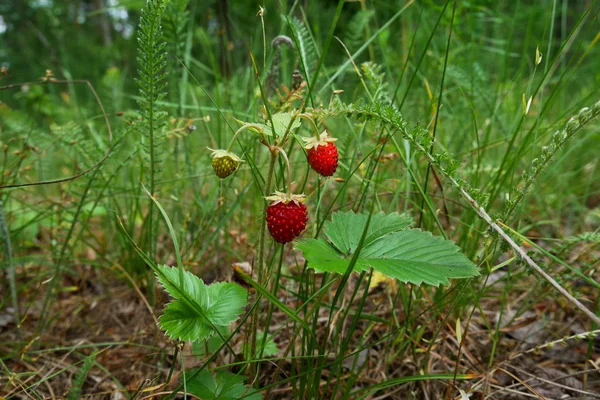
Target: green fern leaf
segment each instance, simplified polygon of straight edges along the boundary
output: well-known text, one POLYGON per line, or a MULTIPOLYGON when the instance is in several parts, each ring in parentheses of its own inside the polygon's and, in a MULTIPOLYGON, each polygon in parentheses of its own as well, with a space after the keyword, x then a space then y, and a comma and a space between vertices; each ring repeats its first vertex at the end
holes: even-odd
POLYGON ((354 52, 360 48, 365 43, 365 30, 372 18, 375 14, 374 10, 361 10, 356 12, 348 24, 348 28, 345 35, 344 42, 349 49, 354 52))
POLYGON ((290 27, 294 33, 297 44, 297 50, 303 74, 306 78, 310 80, 311 75, 317 63, 317 54, 315 45, 312 37, 305 24, 297 18, 291 18, 291 23, 290 27))
POLYGON ((193 377, 186 380, 186 388, 188 392, 204 400, 235 400, 239 399, 258 400, 262 399, 262 395, 254 389, 250 388, 243 384, 247 377, 242 375, 237 375, 224 370, 218 370, 215 377, 210 371, 203 371, 196 374, 197 370, 191 370, 187 375, 193 377))
POLYGON ((138 55, 137 59, 139 64, 138 71, 139 77, 136 81, 139 88, 141 97, 138 102, 142 119, 141 128, 143 136, 142 142, 144 150, 147 154, 147 162, 144 168, 148 179, 148 187, 151 193, 155 193, 158 172, 159 157, 158 148, 160 144, 161 132, 164 125, 166 113, 162 109, 160 102, 166 97, 166 76, 165 72, 166 64, 166 43, 163 39, 161 21, 165 8, 165 0, 148 0, 145 7, 141 13, 138 36, 138 55))

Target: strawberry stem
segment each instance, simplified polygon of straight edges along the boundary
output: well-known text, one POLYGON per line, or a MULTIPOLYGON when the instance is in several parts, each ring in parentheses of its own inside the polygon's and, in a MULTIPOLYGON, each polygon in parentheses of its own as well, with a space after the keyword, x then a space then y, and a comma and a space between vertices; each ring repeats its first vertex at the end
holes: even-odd
POLYGON ((254 124, 245 124, 236 131, 227 148, 226 151, 230 151, 234 143, 237 136, 243 131, 247 129, 255 129, 261 136, 262 141, 266 143, 266 138, 265 138, 263 129, 260 125, 254 124))
POLYGON ((303 114, 299 114, 298 117, 301 118, 308 120, 314 133, 317 140, 318 142, 320 139, 320 133, 314 120, 310 115, 306 113, 301 113, 303 114))
POLYGON ((287 188, 286 193, 291 200, 292 189, 291 184, 292 183, 291 178, 291 168, 289 160, 286 153, 283 148, 279 147, 277 147, 277 148, 279 152, 283 157, 285 161, 287 168, 287 188))
MULTIPOLYGON (((264 262, 266 230, 267 223, 266 219, 267 213, 267 206, 265 205, 262 211, 260 228, 259 233, 258 253, 257 257, 258 273, 258 283, 264 287, 266 287, 266 276, 268 276, 264 262)), ((264 194, 266 196, 271 193, 272 179, 277 159, 278 148, 274 146, 269 146, 270 154, 270 160, 266 178, 264 194)), ((259 307, 254 312, 251 321, 249 343, 250 341, 251 354, 255 354, 256 347, 257 333, 259 321, 259 307)), ((248 372, 252 377, 257 372, 251 362, 247 366, 248 372)), ((257 302, 260 298, 260 294, 257 293, 257 302)))

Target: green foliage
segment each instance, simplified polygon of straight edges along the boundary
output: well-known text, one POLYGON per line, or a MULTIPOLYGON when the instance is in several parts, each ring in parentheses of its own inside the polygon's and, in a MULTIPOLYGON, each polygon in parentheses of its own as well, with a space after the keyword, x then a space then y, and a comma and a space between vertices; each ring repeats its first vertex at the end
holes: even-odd
POLYGON ((315 44, 306 25, 296 17, 292 17, 290 21, 290 27, 293 33, 294 41, 297 47, 297 51, 300 61, 301 67, 301 71, 304 77, 310 81, 311 74, 316 67, 317 61, 317 56, 315 44))
POLYGON ((204 340, 194 341, 192 344, 192 354, 196 357, 202 357, 215 352, 224 344, 224 339, 228 337, 230 333, 229 327, 225 326, 223 327, 217 327, 218 334, 204 340))
POLYGON ((364 43, 365 31, 375 14, 375 10, 370 9, 366 10, 360 10, 353 15, 349 23, 344 40, 344 43, 351 52, 358 50, 364 43))
POLYGON ((385 74, 382 70, 382 66, 372 62, 366 62, 361 65, 361 69, 367 80, 366 81, 370 96, 373 101, 390 102, 390 97, 387 88, 387 82, 385 78, 385 74))
POLYGON ((147 156, 145 169, 151 194, 155 192, 157 176, 160 170, 160 146, 164 139, 161 134, 161 130, 165 122, 166 113, 160 103, 166 95, 166 47, 166 43, 163 39, 161 21, 165 8, 164 0, 148 0, 141 14, 138 35, 138 71, 139 77, 137 81, 141 97, 138 101, 142 118, 141 130, 143 135, 143 148, 147 156))
POLYGON ((585 107, 580 110, 576 116, 570 118, 563 129, 555 131, 548 144, 542 147, 539 156, 531 160, 530 167, 522 172, 523 185, 515 190, 510 197, 507 207, 504 214, 504 220, 508 219, 519 203, 527 194, 533 184, 541 173, 546 169, 554 155, 561 150, 566 142, 596 117, 600 114, 600 100, 589 107, 585 107))
POLYGON ((273 95, 281 82, 279 82, 282 57, 282 52, 283 44, 293 49, 294 47, 294 43, 288 36, 281 35, 274 38, 271 42, 271 47, 274 53, 265 83, 265 89, 268 96, 273 95))
POLYGON ((365 271, 371 268, 392 278, 416 284, 426 283, 431 285, 448 284, 448 278, 467 278, 479 275, 477 268, 460 251, 452 242, 417 229, 406 230, 411 221, 409 217, 393 214, 388 215, 381 213, 373 215, 370 225, 366 226, 368 215, 338 212, 333 214, 331 222, 325 223, 325 232, 330 242, 320 239, 305 239, 298 242, 295 247, 302 251, 310 267, 321 272, 333 272, 345 274, 358 248, 364 229, 367 228, 365 239, 354 267, 355 272, 365 271))
POLYGON ((251 354, 251 346, 249 342, 244 342, 243 351, 244 356, 246 360, 250 360, 260 358, 266 356, 272 356, 277 354, 278 350, 277 345, 273 339, 273 335, 267 332, 258 331, 257 334, 256 347, 254 355, 251 354))
MULTIPOLYGON (((446 327, 463 322, 489 330, 490 352, 477 353, 469 340, 460 343, 491 369, 504 357, 502 310, 518 298, 517 314, 556 300, 518 256, 507 259, 498 256, 511 248, 488 223, 514 227, 509 236, 533 251, 565 289, 591 299, 598 287, 590 248, 598 243, 596 122, 600 109, 596 99, 599 83, 595 21, 596 2, 572 2, 544 8, 533 2, 456 2, 406 2, 404 10, 374 2, 299 3, 266 3, 258 18, 256 3, 194 2, 187 0, 149 0, 84 2, 23 0, 0 6, 6 32, 0 32, 0 64, 10 69, 2 84, 37 80, 50 67, 57 79, 84 78, 96 82, 119 144, 101 170, 70 184, 1 191, 7 217, 0 221, 0 269, 6 270, 10 294, 0 304, 15 309, 0 311, 16 321, 3 327, 22 349, 1 360, 10 372, 23 356, 35 364, 39 354, 52 354, 54 344, 46 332, 28 330, 33 319, 20 320, 18 306, 38 308, 38 294, 46 291, 40 325, 55 324, 56 299, 72 295, 64 285, 78 286, 77 296, 85 297, 95 286, 89 277, 113 281, 111 265, 122 264, 152 306, 155 281, 142 278, 150 266, 173 298, 159 321, 171 339, 190 340, 203 372, 182 368, 183 383, 167 397, 186 391, 201 398, 261 398, 242 377, 214 369, 230 368, 251 376, 252 386, 276 387, 296 398, 349 398, 394 395, 397 386, 409 383, 416 399, 442 393, 440 378, 468 391, 461 354, 448 355, 456 364, 454 374, 436 375, 428 371, 434 349, 453 334, 446 327), (207 177, 208 162, 199 153, 206 147, 225 147, 231 120, 252 121, 267 111, 272 114, 257 125, 268 142, 282 147, 291 165, 293 190, 308 194, 309 229, 325 227, 321 238, 298 241, 309 269, 289 257, 289 250, 260 239, 265 187, 282 188, 287 177, 282 157, 268 164, 270 153, 256 140, 236 140, 247 163, 235 180, 217 182, 207 177), (308 92, 317 129, 326 129, 338 139, 340 169, 332 179, 317 178, 306 166, 306 156, 295 140, 283 144, 280 138, 315 134, 293 114, 308 92), (191 264, 208 277, 232 262, 251 260, 255 274, 236 275, 251 286, 252 311, 237 326, 246 334, 232 337, 230 326, 246 306, 246 290, 227 282, 208 285, 182 267, 191 264), (413 287, 389 282, 370 269, 407 282, 437 285, 479 274, 469 259, 476 259, 495 276, 484 284, 466 280, 450 288, 413 287), (275 90, 289 81, 292 62, 312 86, 277 106, 275 90), (455 239, 458 245, 412 227, 408 214, 363 213, 369 203, 377 210, 419 212, 418 227, 455 239), (172 245, 152 220, 153 207, 168 215, 172 245), (113 209, 126 232, 141 232, 142 252, 128 235, 117 235, 113 209), (281 354, 281 374, 265 372, 266 356, 281 354), (163 203, 144 202, 140 181, 163 203), (366 387, 360 378, 374 366, 380 374, 366 387), (131 39, 116 24, 132 29, 141 13, 139 33, 131 39), (176 258, 179 269, 156 265, 156 258, 176 258), (313 82, 315 66, 322 54, 320 82, 313 82), (337 275, 358 271, 360 284, 337 275), (532 103, 528 114, 521 109, 522 95, 532 103), (140 70, 134 84, 136 43, 140 70), (260 93, 254 72, 266 79, 260 93), (339 37, 353 56, 352 62, 335 37, 339 37), (538 65, 535 56, 538 45, 545 58, 538 65), (272 69, 253 71, 249 53, 258 66, 272 69), (29 335, 47 339, 27 344, 29 335), (270 332, 277 332, 280 353, 270 332), (386 357, 371 363, 384 348, 386 357), (386 310, 404 310, 405 318, 386 310), (479 220, 483 208, 491 218, 479 220), (316 275, 313 270, 334 272, 316 275)), ((103 148, 105 131, 97 105, 71 85, 29 85, 19 90, 0 90, 0 168, 2 184, 31 181, 42 174, 55 177, 93 163, 103 148)), ((8 390, 17 396, 50 397, 42 385, 17 371, 9 376, 8 390), (16 393, 11 384, 21 383, 28 393, 16 393)), ((74 352, 64 360, 75 367, 70 398, 79 398, 93 361, 74 352)), ((173 349, 160 345, 149 349, 161 362, 142 363, 155 370, 173 349)), ((44 383, 65 382, 64 372, 44 377, 44 383)), ((122 375, 109 371, 118 386, 122 375)))
POLYGON ((236 400, 240 399, 259 400, 263 397, 253 389, 243 384, 247 377, 242 375, 237 375, 224 370, 218 370, 215 376, 210 372, 205 370, 195 375, 195 370, 191 370, 187 374, 194 377, 187 380, 185 386, 188 392, 203 400, 236 400))
MULTIPOLYGON (((181 57, 185 46, 185 35, 190 13, 187 9, 187 7, 189 0, 170 0, 166 6, 164 22, 164 35, 173 55, 177 57, 181 57)), ((176 63, 178 61, 173 57, 176 63)))
POLYGON ((215 334, 217 329, 225 327, 238 318, 247 302, 246 298, 247 294, 245 289, 234 283, 217 282, 206 286, 203 281, 189 271, 183 271, 183 281, 180 281, 180 269, 159 264, 158 268, 161 273, 157 277, 166 290, 174 299, 167 307, 159 320, 160 325, 167 335, 175 339, 196 341, 208 339, 215 334))
POLYGON ((272 115, 272 119, 274 126, 274 128, 267 124, 257 123, 250 124, 253 125, 257 125, 262 129, 262 133, 266 135, 271 136, 275 135, 275 137, 280 138, 284 136, 288 132, 293 131, 300 127, 301 123, 300 119, 295 117, 292 113, 288 112, 281 112, 272 115), (292 118, 294 119, 292 123, 292 118))
POLYGON ((177 90, 170 90, 170 100, 178 103, 178 98, 185 89, 185 84, 187 80, 180 79, 180 75, 175 72, 181 70, 180 61, 184 61, 184 54, 187 40, 186 39, 188 25, 190 18, 190 13, 187 8, 189 0, 170 0, 167 4, 164 16, 164 36, 166 40, 169 55, 167 68, 169 72, 169 86, 173 88, 177 87, 177 90))

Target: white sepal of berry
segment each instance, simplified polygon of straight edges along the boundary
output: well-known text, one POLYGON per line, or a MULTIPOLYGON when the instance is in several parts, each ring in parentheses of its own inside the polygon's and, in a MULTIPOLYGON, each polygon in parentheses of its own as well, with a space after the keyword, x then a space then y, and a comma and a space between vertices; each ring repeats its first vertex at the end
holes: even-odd
POLYGON ((327 143, 336 141, 338 139, 329 136, 327 130, 324 130, 320 135, 319 139, 315 138, 317 137, 312 136, 308 138, 302 138, 302 139, 305 143, 304 148, 308 150, 312 148, 316 148, 321 145, 327 145, 327 143))
POLYGON ((241 163, 245 161, 243 160, 235 154, 226 150, 222 149, 212 149, 207 147, 207 149, 211 151, 211 157, 214 158, 220 158, 227 157, 231 158, 234 162, 241 163))
POLYGON ((271 201, 273 205, 280 203, 289 204, 287 203, 293 202, 297 204, 303 203, 306 199, 306 195, 302 194, 293 194, 289 195, 283 192, 275 191, 275 194, 265 197, 266 200, 271 201))

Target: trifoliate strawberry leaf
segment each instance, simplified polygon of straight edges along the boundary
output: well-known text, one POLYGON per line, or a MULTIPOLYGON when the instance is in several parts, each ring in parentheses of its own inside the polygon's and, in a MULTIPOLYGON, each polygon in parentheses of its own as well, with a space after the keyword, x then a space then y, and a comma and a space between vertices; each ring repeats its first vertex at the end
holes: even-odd
POLYGON ((167 292, 175 299, 180 299, 185 296, 185 294, 194 299, 200 297, 204 291, 204 285, 203 281, 189 271, 183 271, 180 275, 180 269, 164 265, 156 265, 161 273, 156 276, 167 292), (199 280, 202 284, 197 284, 199 280))
POLYGON ((234 283, 218 282, 207 286, 208 291, 207 302, 205 305, 207 309, 207 315, 213 324, 225 326, 238 319, 238 315, 242 313, 244 307, 247 303, 247 291, 239 285, 234 283))
POLYGON ((347 257, 334 248, 330 243, 322 239, 301 239, 296 242, 295 248, 302 251, 304 257, 308 262, 308 266, 320 272, 328 272, 345 273, 352 257, 347 257))
POLYGON ((236 320, 243 311, 243 307, 247 304, 247 293, 245 289, 234 283, 227 283, 221 282, 206 286, 203 281, 192 273, 185 271, 180 275, 180 269, 159 265, 158 279, 174 300, 168 304, 163 314, 159 319, 160 327, 165 331, 167 335, 175 339, 196 341, 206 339, 215 334, 215 328, 223 327, 236 320))
MULTIPOLYGON (((368 215, 351 212, 337 212, 332 215, 332 221, 325 223, 325 233, 330 240, 339 251, 346 254, 353 254, 360 241, 361 236, 368 219, 368 215)), ((382 212, 372 215, 364 243, 364 247, 387 234, 408 228, 413 222, 412 218, 408 215, 395 213, 387 214, 382 212)))
POLYGON ((290 123, 293 117, 293 113, 288 112, 275 113, 277 114, 272 115, 272 119, 276 136, 280 137, 284 135, 288 130, 288 126, 290 132, 298 128, 301 124, 301 120, 296 117, 290 127, 290 123))
POLYGON ((275 136, 280 137, 285 134, 289 126, 289 131, 292 131, 296 129, 301 126, 301 121, 299 118, 295 118, 291 126, 290 125, 293 115, 289 112, 284 112, 280 113, 272 114, 272 117, 274 128, 269 124, 257 123, 251 123, 253 124, 246 123, 244 124, 250 126, 250 130, 257 131, 257 129, 252 127, 254 125, 259 126, 263 133, 268 136, 273 136, 273 132, 275 132, 275 136))
MULTIPOLYGON (((464 256, 453 242, 416 229, 405 230, 409 221, 401 222, 399 214, 386 215, 381 213, 373 215, 367 233, 366 239, 354 266, 354 271, 364 271, 371 268, 392 278, 416 284, 426 283, 431 285, 448 284, 448 279, 473 277, 479 275, 476 266, 464 256)), ((318 271, 345 273, 357 248, 368 217, 367 215, 348 213, 335 213, 332 217, 332 221, 326 224, 326 233, 332 244, 322 239, 304 239, 296 242, 296 248, 302 251, 308 265, 318 271)))
POLYGON ((182 301, 176 300, 168 304, 162 315, 159 318, 159 322, 160 328, 164 330, 169 337, 183 341, 188 340, 197 340, 206 339, 210 337, 214 334, 214 330, 206 318, 191 307, 182 301))
POLYGON ((186 380, 186 388, 189 393, 194 395, 203 400, 236 400, 240 399, 257 400, 261 400, 263 396, 254 389, 248 387, 243 383, 248 377, 241 375, 237 375, 224 370, 219 370, 214 377, 210 371, 203 371, 197 374, 192 370, 187 372, 187 375, 193 377, 186 380))

